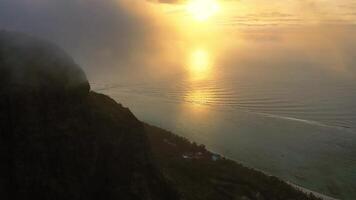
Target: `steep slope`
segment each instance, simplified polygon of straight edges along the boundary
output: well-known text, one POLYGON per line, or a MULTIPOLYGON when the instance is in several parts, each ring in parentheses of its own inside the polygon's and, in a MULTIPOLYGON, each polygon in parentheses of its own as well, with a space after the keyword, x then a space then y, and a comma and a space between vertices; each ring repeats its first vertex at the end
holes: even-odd
POLYGON ((89 85, 82 70, 61 50, 52 44, 17 33, 0 32, 0 183, 0 199, 87 199, 177 199, 174 191, 170 189, 152 163, 148 145, 143 125, 135 118, 131 112, 106 96, 91 92, 89 85))
POLYGON ((9 200, 25 199, 52 200, 107 200, 114 199, 137 200, 168 200, 183 199, 187 200, 228 199, 260 200, 275 199, 317 200, 315 196, 302 193, 279 179, 248 168, 207 151, 204 146, 199 146, 162 129, 143 124, 128 110, 107 96, 90 91, 90 86, 83 71, 59 48, 46 42, 21 34, 2 31, 0 37, 0 199, 9 200), (160 170, 155 166, 154 158, 160 170), (150 153, 152 148, 154 157, 150 153))

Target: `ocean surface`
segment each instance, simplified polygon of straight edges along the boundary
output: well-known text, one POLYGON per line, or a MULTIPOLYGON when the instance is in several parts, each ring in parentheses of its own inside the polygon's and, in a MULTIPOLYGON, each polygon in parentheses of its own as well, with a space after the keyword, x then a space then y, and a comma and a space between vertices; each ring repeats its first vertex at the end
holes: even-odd
POLYGON ((236 44, 235 50, 225 54, 215 61, 210 61, 209 50, 200 50, 193 54, 193 62, 187 65, 194 65, 185 72, 180 71, 152 78, 143 73, 124 80, 125 73, 114 74, 114 79, 97 79, 91 81, 92 89, 110 96, 131 110, 141 120, 171 131, 198 143, 205 144, 208 149, 244 164, 308 189, 336 198, 350 200, 356 199, 356 59, 354 29, 351 31, 319 40, 324 34, 318 34, 298 40, 287 40, 294 34, 290 34, 281 39, 266 38, 249 40, 244 46, 236 44))
MULTIPOLYGON (((352 79, 340 79, 333 77, 303 76, 303 81, 282 77, 264 80, 258 77, 258 81, 244 81, 231 74, 213 80, 198 81, 193 84, 183 80, 177 81, 137 82, 133 84, 115 83, 93 83, 93 89, 109 95, 122 104, 130 108, 139 119, 149 123, 166 129, 197 142, 205 144, 209 149, 240 162, 247 166, 259 169, 293 183, 324 194, 343 199, 356 199, 356 81, 352 79)), ((252 76, 247 79, 252 80, 252 76)))

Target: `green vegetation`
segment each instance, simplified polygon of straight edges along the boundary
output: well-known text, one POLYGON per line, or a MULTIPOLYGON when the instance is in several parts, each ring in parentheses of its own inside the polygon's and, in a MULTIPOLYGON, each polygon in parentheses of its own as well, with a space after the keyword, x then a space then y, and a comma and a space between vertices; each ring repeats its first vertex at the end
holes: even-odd
POLYGON ((206 150, 204 146, 200 146, 195 143, 191 143, 187 139, 180 137, 161 129, 148 125, 144 125, 149 138, 154 156, 165 177, 181 195, 182 199, 191 200, 198 200, 202 199, 206 200, 229 199, 242 199, 246 200, 251 199, 261 200, 268 199, 279 199, 283 200, 294 199, 298 200, 307 199, 319 199, 312 195, 308 195, 297 190, 283 181, 277 178, 243 166, 233 161, 217 156, 206 150))

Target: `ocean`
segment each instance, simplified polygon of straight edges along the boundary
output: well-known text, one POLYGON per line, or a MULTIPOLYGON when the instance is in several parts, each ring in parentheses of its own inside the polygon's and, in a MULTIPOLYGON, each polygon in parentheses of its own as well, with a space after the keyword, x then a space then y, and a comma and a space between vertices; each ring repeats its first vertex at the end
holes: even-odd
MULTIPOLYGON (((209 50, 199 50, 192 54, 191 68, 164 76, 158 76, 154 78, 146 77, 144 73, 138 74, 138 78, 123 79, 124 73, 118 74, 116 79, 97 79, 91 81, 92 89, 110 96, 131 110, 140 120, 168 130, 198 143, 204 144, 210 150, 237 161, 249 167, 255 168, 302 187, 333 197, 344 199, 356 199, 356 54, 353 50, 356 40, 348 40, 342 34, 340 37, 330 36, 330 42, 334 37, 337 42, 325 43, 308 36, 309 41, 303 40, 303 46, 294 39, 292 43, 284 39, 279 40, 273 39, 248 41, 244 46, 233 47, 240 50, 230 51, 214 61, 209 60, 209 50)), ((349 39, 355 37, 347 33, 349 39)))

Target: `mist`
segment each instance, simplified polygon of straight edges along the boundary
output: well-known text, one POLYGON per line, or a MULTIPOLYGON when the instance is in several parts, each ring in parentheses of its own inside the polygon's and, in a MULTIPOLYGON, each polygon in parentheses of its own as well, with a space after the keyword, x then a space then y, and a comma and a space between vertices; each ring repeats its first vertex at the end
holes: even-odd
POLYGON ((86 0, 87 1, 78 0, 74 1, 70 0, 2 0, 0 8, 0 29, 23 32, 41 38, 46 39, 57 44, 68 52, 89 75, 93 74, 97 75, 118 70, 121 71, 133 70, 144 66, 147 57, 151 57, 163 48, 161 42, 157 42, 165 37, 162 32, 172 37, 163 19, 158 22, 158 15, 152 11, 150 4, 144 1, 108 0, 109 1, 86 0))
POLYGON ((336 8, 349 6, 340 13, 335 11, 335 19, 328 18, 326 13, 332 14, 329 8, 325 8, 325 3, 319 1, 312 3, 308 1, 295 1, 294 9, 286 9, 284 13, 277 11, 268 13, 269 6, 257 1, 226 1, 256 5, 257 10, 255 14, 237 13, 244 16, 221 20, 215 25, 216 33, 211 33, 210 28, 203 29, 195 35, 187 37, 187 32, 193 31, 191 26, 180 25, 173 20, 175 12, 165 12, 158 8, 158 4, 174 3, 178 1, 113 0, 102 1, 94 0, 2 0, 0 8, 0 29, 18 31, 52 41, 67 51, 84 70, 87 74, 90 80, 105 78, 114 80, 132 80, 132 76, 138 81, 152 77, 160 79, 185 73, 187 53, 195 46, 208 44, 209 48, 214 50, 214 55, 216 67, 222 66, 235 68, 239 70, 246 68, 250 69, 271 66, 283 68, 296 65, 292 60, 298 60, 298 64, 302 63, 304 68, 308 67, 339 71, 345 74, 354 74, 355 58, 355 26, 348 21, 352 15, 352 2, 346 1, 342 5, 330 4, 336 8), (296 12, 301 9, 305 11, 305 15, 297 17, 296 12), (306 19, 313 19, 316 24, 305 24, 306 19))
MULTIPOLYGON (((131 110, 137 119, 173 132, 190 140, 205 145, 210 150, 297 185, 328 195, 342 199, 356 199, 355 155, 356 151, 356 5, 355 0, 268 0, 213 0, 209 3, 214 9, 204 9, 205 1, 181 0, 0 0, 0 40, 2 44, 0 66, 8 66, 0 74, 0 81, 19 84, 36 87, 44 85, 52 92, 57 93, 50 85, 78 86, 86 94, 91 90, 108 96, 131 110), (40 48, 32 43, 27 45, 19 39, 9 39, 6 34, 20 31, 26 35, 56 44, 52 49, 40 48), (53 78, 39 79, 37 75, 49 74, 53 78), (10 54, 5 54, 9 48, 6 42, 13 44, 10 54), (195 4, 190 9, 189 3, 195 4), (18 53, 17 49, 25 50, 18 53)), ((126 127, 117 124, 103 123, 113 119, 111 105, 103 110, 88 108, 90 116, 80 114, 77 121, 67 117, 60 119, 58 132, 63 132, 62 122, 69 119, 75 130, 90 130, 102 136, 110 126, 126 127), (93 116, 101 113, 106 114, 96 120, 93 116), (99 130, 92 129, 98 120, 99 130)), ((105 169, 118 169, 104 160, 99 166, 110 165, 97 175, 108 174, 105 169)), ((59 102, 58 110, 77 112, 59 102)), ((85 152, 99 147, 87 148, 86 140, 77 147, 84 147, 85 152)), ((97 161, 97 155, 105 155, 110 149, 105 148, 91 160, 97 161)), ((171 146, 171 141, 164 138, 162 142, 171 146)), ((100 98, 94 93, 93 105, 100 98)), ((121 131, 126 134, 132 128, 128 127, 121 131)), ((185 159, 182 152, 176 158, 185 159)), ((114 188, 103 185, 95 188, 114 188)), ((192 187, 191 182, 181 186, 192 187)), ((41 126, 51 124, 40 121, 41 126)), ((265 188, 265 182, 257 188, 265 188)), ((109 98, 103 97, 103 102, 107 102, 109 98)), ((135 157, 128 154, 122 158, 135 157)), ((189 188, 178 191, 193 191, 189 188)), ((193 198, 200 194, 194 191, 193 198)), ((12 123, 3 122, 5 127, 12 123)), ((249 191, 250 196, 258 193, 249 191)))

